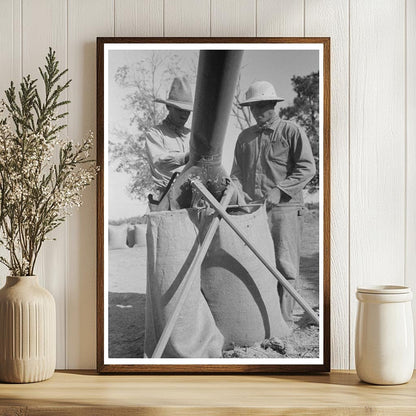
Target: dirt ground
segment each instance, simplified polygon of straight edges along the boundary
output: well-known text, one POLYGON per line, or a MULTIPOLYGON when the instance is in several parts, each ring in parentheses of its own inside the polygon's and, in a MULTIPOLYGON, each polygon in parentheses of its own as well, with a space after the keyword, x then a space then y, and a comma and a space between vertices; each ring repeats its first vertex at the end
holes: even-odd
MULTIPOLYGON (((145 302, 146 294, 146 247, 135 247, 118 250, 110 250, 109 256, 109 358, 143 358, 145 302)), ((296 305, 294 312, 295 323, 291 334, 285 339, 278 340, 274 339, 268 340, 251 347, 238 347, 224 352, 224 357, 231 358, 273 358, 292 357, 310 358, 319 356, 319 331, 317 326, 313 325, 300 306, 296 305)), ((304 226, 301 256, 299 290, 302 297, 318 312, 319 298, 319 209, 311 209, 306 212, 304 226)))

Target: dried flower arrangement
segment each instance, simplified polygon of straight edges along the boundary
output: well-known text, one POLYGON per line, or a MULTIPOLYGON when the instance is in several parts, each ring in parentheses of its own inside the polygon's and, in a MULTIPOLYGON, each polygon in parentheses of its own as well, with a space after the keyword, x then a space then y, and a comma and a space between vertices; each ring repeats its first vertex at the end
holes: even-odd
POLYGON ((2 102, 0 106, 0 246, 4 246, 9 253, 9 260, 1 255, 0 262, 7 266, 12 276, 31 276, 40 250, 49 233, 61 224, 70 213, 71 207, 80 207, 82 191, 93 181, 97 170, 95 161, 91 159, 89 153, 93 145, 92 133, 78 145, 59 137, 59 132, 67 126, 58 122, 69 113, 61 111, 70 101, 60 99, 61 95, 69 87, 70 80, 62 85, 58 84, 68 69, 60 72, 54 50, 50 48, 44 69, 39 68, 44 86, 44 95, 39 93, 36 79, 31 79, 30 74, 23 78, 18 92, 12 82, 6 93, 7 102, 2 102))

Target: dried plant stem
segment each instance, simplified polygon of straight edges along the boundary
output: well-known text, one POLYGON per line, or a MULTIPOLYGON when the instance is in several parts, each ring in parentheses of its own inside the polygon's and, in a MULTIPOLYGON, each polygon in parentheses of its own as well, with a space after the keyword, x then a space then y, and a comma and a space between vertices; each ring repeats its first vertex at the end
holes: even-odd
POLYGON ((89 156, 93 141, 92 133, 79 144, 75 145, 70 141, 64 141, 59 138, 59 132, 66 126, 58 121, 68 114, 59 110, 70 101, 60 99, 61 94, 68 88, 70 81, 59 84, 67 70, 59 71, 55 53, 50 49, 46 59, 45 68, 39 70, 44 85, 45 95, 41 99, 37 87, 37 80, 32 80, 29 75, 23 78, 18 93, 13 83, 6 92, 7 102, 0 105, 0 116, 6 113, 0 120, 0 243, 9 251, 9 259, 0 256, 0 262, 8 267, 12 275, 33 275, 36 262, 41 248, 49 233, 61 224, 70 213, 71 208, 81 205, 81 193, 95 177, 97 168, 89 156), (58 160, 55 164, 52 160, 58 160))

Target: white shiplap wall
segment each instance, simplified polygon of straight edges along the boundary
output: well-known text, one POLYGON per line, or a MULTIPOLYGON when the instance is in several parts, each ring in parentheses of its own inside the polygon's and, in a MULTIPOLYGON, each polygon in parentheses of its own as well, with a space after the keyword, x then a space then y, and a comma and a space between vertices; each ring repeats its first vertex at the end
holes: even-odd
MULTIPOLYGON (((356 311, 355 288, 362 283, 392 282, 411 285, 416 290, 416 0, 197 0, 0 0, 0 91, 4 91, 10 80, 19 81, 23 73, 35 73, 50 45, 55 49, 63 67, 68 66, 72 83, 68 93, 70 114, 66 134, 76 141, 95 127, 95 38, 101 36, 331 36, 331 181, 332 187, 331 250, 331 322, 332 367, 346 369, 354 367, 354 328, 356 311)), ((55 234, 57 241, 46 244, 40 258, 37 272, 45 285, 54 295, 57 302, 58 326, 58 368, 95 368, 95 262, 96 254, 95 231, 95 184, 86 192, 83 206, 55 234)), ((1 284, 6 272, 2 269, 1 284)))

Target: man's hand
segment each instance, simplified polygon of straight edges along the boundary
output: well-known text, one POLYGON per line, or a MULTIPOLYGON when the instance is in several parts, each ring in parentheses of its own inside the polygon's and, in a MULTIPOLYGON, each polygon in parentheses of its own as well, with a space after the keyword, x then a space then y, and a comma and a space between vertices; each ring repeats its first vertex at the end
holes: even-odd
POLYGON ((242 187, 240 183, 237 178, 231 178, 231 182, 230 186, 234 187, 234 192, 232 198, 230 202, 230 205, 245 205, 251 201, 252 199, 249 195, 242 190, 242 187))
POLYGON ((267 208, 271 208, 279 204, 281 197, 281 190, 278 188, 272 188, 268 193, 266 199, 266 204, 267 208))

